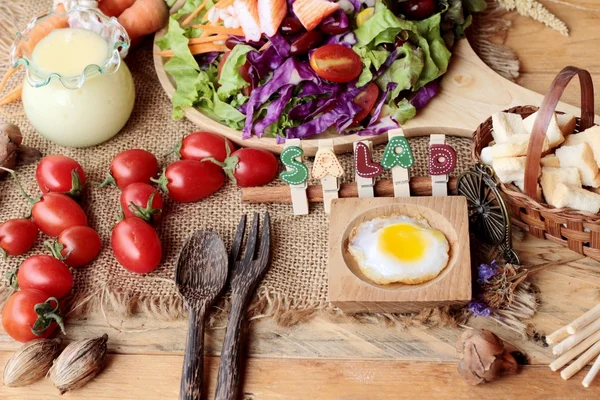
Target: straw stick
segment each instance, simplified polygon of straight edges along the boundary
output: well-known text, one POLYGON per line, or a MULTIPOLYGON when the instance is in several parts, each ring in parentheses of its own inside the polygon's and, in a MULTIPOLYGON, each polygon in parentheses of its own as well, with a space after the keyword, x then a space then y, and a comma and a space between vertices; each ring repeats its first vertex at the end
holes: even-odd
POLYGON ((587 388, 588 388, 600 370, 600 356, 599 356, 594 363, 592 367, 582 382, 582 385, 587 388))
POLYGON ((549 344, 555 344, 561 342, 561 341, 569 336, 569 334, 567 331, 567 326, 565 326, 561 328, 550 334, 546 336, 546 342, 549 344))
POLYGON ((573 334, 580 330, 589 324, 596 319, 600 318, 600 304, 597 305, 583 315, 572 322, 567 326, 567 330, 569 334, 573 334))
POLYGON ((600 354, 600 342, 597 342, 589 349, 583 354, 573 363, 566 368, 561 372, 561 377, 565 380, 569 379, 584 367, 594 358, 600 354))
POLYGON ((597 342, 600 341, 600 331, 598 331, 592 335, 568 351, 554 361, 549 365, 552 371, 556 371, 558 370, 578 356, 597 342))
POLYGON ((576 345, 600 329, 600 319, 597 320, 583 328, 583 329, 570 336, 557 345, 553 349, 553 354, 558 356, 562 354, 576 345))

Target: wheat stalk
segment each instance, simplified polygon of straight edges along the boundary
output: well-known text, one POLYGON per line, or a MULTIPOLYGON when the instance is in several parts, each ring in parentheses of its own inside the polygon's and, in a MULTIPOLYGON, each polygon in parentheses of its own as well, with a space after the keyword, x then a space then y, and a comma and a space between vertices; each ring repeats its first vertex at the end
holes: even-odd
POLYGON ((569 36, 569 30, 566 24, 536 0, 496 0, 502 7, 509 11, 516 10, 519 14, 533 19, 540 22, 553 29, 565 36, 569 36))

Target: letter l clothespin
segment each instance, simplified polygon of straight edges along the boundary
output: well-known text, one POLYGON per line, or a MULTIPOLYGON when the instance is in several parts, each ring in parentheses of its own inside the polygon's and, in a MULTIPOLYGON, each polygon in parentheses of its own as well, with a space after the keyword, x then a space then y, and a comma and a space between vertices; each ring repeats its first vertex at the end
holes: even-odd
POLYGON ((374 197, 374 190, 375 178, 383 173, 383 168, 380 164, 373 161, 372 156, 373 147, 372 142, 368 140, 354 142, 354 159, 355 179, 359 198, 360 197, 374 197))

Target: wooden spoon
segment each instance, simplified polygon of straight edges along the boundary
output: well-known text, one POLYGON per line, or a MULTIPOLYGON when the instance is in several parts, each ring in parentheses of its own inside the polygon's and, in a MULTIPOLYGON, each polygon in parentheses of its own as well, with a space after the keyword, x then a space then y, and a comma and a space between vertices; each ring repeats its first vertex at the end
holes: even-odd
POLYGON ((188 239, 179 256, 175 280, 179 291, 188 307, 189 313, 189 324, 180 390, 180 400, 200 400, 202 391, 203 371, 204 323, 206 311, 223 289, 227 280, 228 266, 227 252, 221 239, 215 232, 208 230, 198 230, 188 239))

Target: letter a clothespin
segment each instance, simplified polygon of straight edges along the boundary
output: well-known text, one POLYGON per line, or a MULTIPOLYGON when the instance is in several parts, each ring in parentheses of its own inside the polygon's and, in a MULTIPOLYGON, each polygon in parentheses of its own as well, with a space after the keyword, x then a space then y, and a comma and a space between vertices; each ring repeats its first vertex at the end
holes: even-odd
POLYGON ((333 150, 334 148, 333 139, 321 139, 318 143, 319 148, 315 156, 312 172, 313 178, 320 179, 322 187, 324 208, 326 213, 330 212, 332 200, 339 197, 338 194, 340 187, 340 178, 344 172, 342 167, 333 150))
POLYGON ((374 188, 375 178, 383 173, 383 167, 372 160, 372 150, 373 146, 371 141, 365 140, 365 141, 354 142, 354 157, 355 179, 357 186, 359 197, 374 197, 374 188))
POLYGON ((443 196, 447 196, 448 192, 447 187, 448 177, 454 170, 456 165, 457 159, 455 150, 449 145, 445 144, 445 135, 441 134, 434 134, 430 136, 429 157, 428 156, 429 171, 432 181, 432 196, 436 197, 443 196))
POLYGON ((280 174, 280 179, 289 184, 293 208, 294 215, 305 215, 309 213, 309 206, 306 192, 308 176, 308 169, 303 162, 303 152, 300 139, 287 139, 284 149, 281 154, 280 159, 287 169, 280 174))
POLYGON ((414 164, 414 157, 410 145, 405 137, 402 129, 399 128, 388 131, 388 142, 383 155, 381 164, 384 168, 392 171, 392 178, 395 197, 410 197, 410 188, 409 183, 410 181, 408 169, 414 164))

